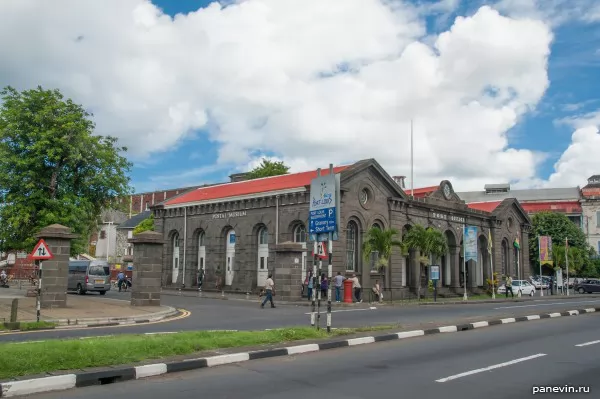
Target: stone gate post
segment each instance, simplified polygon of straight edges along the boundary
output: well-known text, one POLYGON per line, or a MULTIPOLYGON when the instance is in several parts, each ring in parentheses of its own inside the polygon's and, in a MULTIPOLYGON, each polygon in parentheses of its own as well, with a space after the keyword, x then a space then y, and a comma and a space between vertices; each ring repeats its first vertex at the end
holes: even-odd
POLYGON ((275 249, 276 255, 276 266, 273 274, 277 299, 285 301, 298 301, 302 299, 300 289, 302 282, 302 254, 308 250, 303 249, 301 243, 285 242, 277 245, 275 249))
POLYGON ((70 255, 71 240, 79 236, 71 233, 71 229, 65 226, 58 224, 52 224, 42 229, 34 237, 44 239, 50 251, 53 255, 53 259, 43 261, 42 266, 42 287, 40 303, 40 308, 47 308, 66 307, 67 303, 68 267, 70 255))
POLYGON ((161 233, 150 231, 145 231, 128 240, 133 244, 133 288, 131 296, 131 306, 160 306, 161 292, 161 279, 163 263, 163 247, 165 242, 161 233))

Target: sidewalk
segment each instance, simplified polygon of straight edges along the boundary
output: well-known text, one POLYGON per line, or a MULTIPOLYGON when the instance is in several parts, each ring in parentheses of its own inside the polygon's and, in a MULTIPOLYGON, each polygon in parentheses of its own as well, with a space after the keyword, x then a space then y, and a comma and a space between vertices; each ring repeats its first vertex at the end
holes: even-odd
MULTIPOLYGON (((411 306, 473 304, 500 303, 509 303, 534 302, 553 300, 595 299, 600 297, 600 295, 588 294, 576 294, 568 296, 562 295, 555 295, 540 297, 536 296, 532 297, 527 296, 513 299, 498 295, 493 299, 490 297, 486 299, 471 299, 464 301, 460 298, 438 298, 437 303, 431 299, 427 299, 419 301, 415 299, 407 300, 400 300, 377 302, 369 302, 366 300, 361 303, 336 303, 332 301, 332 307, 359 307, 382 306, 411 306)), ((257 294, 252 294, 225 292, 203 291, 199 294, 197 290, 187 289, 182 290, 162 287, 161 295, 172 296, 178 296, 225 300, 231 300, 260 303, 257 294)), ((303 306, 310 307, 313 303, 306 298, 296 301, 280 301, 274 296, 274 300, 277 305, 298 306, 303 306)), ((321 299, 321 308, 327 307, 327 298, 321 299)))
MULTIPOLYGON (((94 323, 102 323, 120 321, 129 321, 159 319, 177 314, 177 310, 168 306, 134 307, 127 301, 106 298, 95 295, 82 296, 70 294, 67 297, 67 308, 41 309, 41 320, 57 323, 59 326, 66 325, 76 325, 94 323)), ((17 321, 22 322, 36 321, 36 297, 25 297, 25 291, 16 289, 1 289, 0 294, 0 322, 10 321, 11 305, 14 298, 18 299, 18 306, 17 321)))

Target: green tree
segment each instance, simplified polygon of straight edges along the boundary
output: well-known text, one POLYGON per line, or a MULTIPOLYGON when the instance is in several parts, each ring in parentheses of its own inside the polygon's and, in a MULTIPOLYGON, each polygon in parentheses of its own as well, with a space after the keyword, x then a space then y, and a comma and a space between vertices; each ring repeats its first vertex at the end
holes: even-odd
POLYGON ((567 216, 561 213, 547 212, 541 212, 534 215, 532 219, 532 230, 529 236, 529 243, 530 263, 534 273, 539 270, 539 236, 551 236, 553 246, 564 246, 566 237, 568 241, 570 247, 579 249, 583 253, 589 253, 589 247, 586 241, 586 237, 582 230, 569 220, 567 216))
MULTIPOLYGON (((578 248, 569 246, 568 251, 569 272, 570 276, 578 275, 581 271, 584 265, 589 258, 589 255, 585 251, 578 248)), ((552 245, 553 268, 556 270, 561 269, 566 273, 567 259, 567 248, 563 245, 552 245)))
POLYGON ((34 234, 45 226, 56 223, 70 227, 80 238, 73 241, 71 248, 72 255, 84 251, 94 224, 102 209, 111 208, 120 197, 130 193, 128 173, 132 165, 120 154, 127 148, 116 146, 117 138, 93 135, 94 126, 89 113, 69 99, 65 100, 59 90, 45 90, 41 88, 19 92, 10 86, 0 91, 3 100, 0 106, 0 195, 3 206, 0 210, 0 237, 6 249, 31 249, 35 243, 34 234))
POLYGON ((154 219, 152 214, 151 216, 145 219, 141 222, 134 228, 133 233, 134 235, 139 234, 145 231, 154 231, 154 219))
POLYGON ((396 239, 399 234, 398 230, 392 228, 383 230, 375 226, 368 231, 363 244, 363 256, 365 261, 369 262, 372 253, 376 252, 378 255, 378 269, 384 268, 388 266, 392 253, 394 247, 402 249, 402 242, 396 239))
POLYGON ((287 174, 290 168, 281 161, 273 161, 263 158, 261 164, 255 168, 250 171, 247 175, 248 179, 254 179, 287 174))
POLYGON ((430 227, 426 228, 420 225, 414 225, 408 230, 403 239, 402 246, 404 254, 408 255, 411 250, 419 251, 420 255, 418 259, 420 266, 418 284, 418 296, 420 299, 422 268, 430 265, 432 256, 440 257, 446 254, 449 249, 447 239, 444 233, 430 227))

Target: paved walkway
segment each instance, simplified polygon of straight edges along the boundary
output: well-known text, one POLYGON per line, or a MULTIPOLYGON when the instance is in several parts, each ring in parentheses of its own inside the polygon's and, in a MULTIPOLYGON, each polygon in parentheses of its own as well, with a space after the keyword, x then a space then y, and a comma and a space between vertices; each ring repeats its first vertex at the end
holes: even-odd
MULTIPOLYGON (((64 320, 81 321, 88 319, 125 318, 148 317, 169 310, 168 306, 136 307, 130 306, 129 301, 111 299, 92 294, 82 296, 78 295, 70 294, 67 297, 67 307, 63 308, 45 309, 41 309, 41 319, 46 320, 64 320)), ((18 298, 18 321, 36 321, 36 297, 25 297, 26 290, 12 289, 2 289, 0 292, 0 322, 6 321, 10 321, 11 305, 13 298, 18 298)))

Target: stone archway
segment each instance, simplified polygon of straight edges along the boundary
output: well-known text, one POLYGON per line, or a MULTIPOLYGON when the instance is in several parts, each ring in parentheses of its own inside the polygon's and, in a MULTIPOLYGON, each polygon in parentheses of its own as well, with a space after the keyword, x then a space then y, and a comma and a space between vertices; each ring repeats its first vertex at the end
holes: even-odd
POLYGON ((492 278, 490 274, 491 272, 489 262, 488 243, 488 239, 484 235, 480 235, 478 239, 478 256, 476 266, 476 274, 475 278, 476 286, 483 287, 487 285, 486 280, 492 278))
POLYGON ((457 270, 456 260, 457 242, 455 234, 450 230, 446 230, 444 234, 447 240, 449 249, 447 253, 442 257, 441 264, 441 285, 447 287, 456 286, 458 282, 457 279, 458 275, 457 270))

